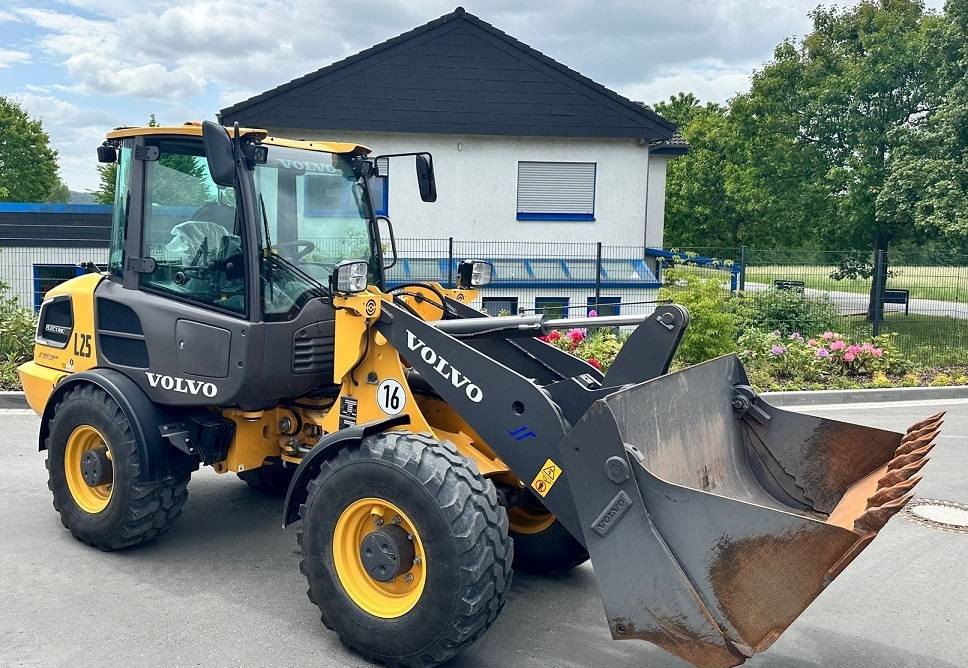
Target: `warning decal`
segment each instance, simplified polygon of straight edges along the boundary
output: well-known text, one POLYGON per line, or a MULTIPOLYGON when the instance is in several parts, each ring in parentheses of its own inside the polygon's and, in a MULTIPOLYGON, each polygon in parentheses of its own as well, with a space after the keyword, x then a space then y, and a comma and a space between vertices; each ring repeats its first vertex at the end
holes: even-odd
POLYGON ((548 459, 535 477, 531 484, 532 489, 542 497, 546 496, 562 473, 561 469, 553 460, 548 459))

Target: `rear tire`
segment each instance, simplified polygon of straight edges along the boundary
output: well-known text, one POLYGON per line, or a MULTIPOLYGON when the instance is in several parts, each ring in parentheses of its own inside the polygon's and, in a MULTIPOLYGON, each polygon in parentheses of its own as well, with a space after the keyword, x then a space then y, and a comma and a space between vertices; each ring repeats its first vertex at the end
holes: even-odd
MULTIPOLYGON (((340 641, 367 659, 394 667, 425 668, 445 662, 480 637, 499 615, 510 587, 513 550, 504 509, 498 505, 494 485, 480 475, 475 465, 460 455, 452 444, 438 442, 429 435, 391 432, 365 438, 359 446, 344 448, 322 465, 319 475, 309 483, 306 502, 300 508, 302 523, 298 536, 302 554, 300 568, 309 581, 309 598, 320 607, 323 624, 339 634, 340 641), (381 589, 363 576, 346 577, 349 562, 362 565, 361 549, 339 538, 375 530, 368 527, 371 517, 374 527, 389 527, 397 510, 404 516, 401 526, 410 534, 417 556, 410 571, 401 571, 388 586, 407 581, 408 576, 421 587, 415 599, 401 605, 400 597, 412 595, 410 591, 383 599, 381 589), (346 534, 346 517, 363 504, 364 510, 372 502, 394 508, 385 524, 380 515, 362 515, 364 524, 354 533, 346 534)), ((401 569, 411 566, 405 558, 400 558, 401 569)))
POLYGON ((588 552, 570 533, 561 523, 536 502, 525 503, 511 508, 509 515, 511 528, 509 533, 514 543, 514 569, 534 575, 557 576, 566 573, 589 559, 588 552))
POLYGON ((261 467, 244 471, 237 474, 239 478, 246 482, 251 489, 278 497, 285 497, 295 470, 295 466, 289 467, 284 466, 278 458, 267 459, 261 467))
POLYGON ((191 473, 168 477, 158 482, 142 481, 143 464, 130 425, 116 401, 95 385, 84 384, 68 390, 55 407, 46 444, 49 477, 48 486, 53 495, 53 504, 63 523, 79 541, 105 551, 121 549, 149 541, 166 532, 180 514, 187 497, 187 485, 191 473), (86 488, 79 469, 78 450, 106 447, 113 479, 110 484, 99 485, 94 495, 86 488), (86 437, 79 447, 78 434, 86 437))

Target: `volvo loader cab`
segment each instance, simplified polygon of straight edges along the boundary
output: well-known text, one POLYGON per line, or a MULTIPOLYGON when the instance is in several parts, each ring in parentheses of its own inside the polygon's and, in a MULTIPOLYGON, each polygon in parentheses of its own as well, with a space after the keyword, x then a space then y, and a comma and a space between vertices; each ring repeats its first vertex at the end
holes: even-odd
MULTIPOLYGON (((174 127, 125 128, 109 133, 97 156, 119 166, 108 266, 49 290, 40 311, 34 359, 18 368, 28 402, 41 417, 39 449, 45 452, 54 507, 75 538, 106 551, 148 542, 169 530, 185 504, 190 475, 203 465, 282 497, 282 525, 298 524, 300 567, 324 623, 364 657, 387 665, 420 668, 441 664, 472 643, 496 620, 509 592, 512 568, 549 576, 591 560, 612 638, 647 640, 702 668, 736 666, 774 641, 909 500, 941 425, 941 414, 921 421, 902 434, 780 410, 755 393, 738 358, 729 355, 673 373, 668 369, 688 323, 687 310, 669 303, 643 315, 550 319, 542 315, 488 317, 470 306, 494 269, 484 260, 460 263, 455 287, 431 283, 386 284, 384 272, 396 260, 392 228, 374 209, 371 189, 378 161, 356 144, 294 141, 208 122, 174 127), (568 327, 632 328, 606 373, 536 337, 568 327)), ((413 153, 422 200, 437 199, 432 160, 427 153, 413 153)))

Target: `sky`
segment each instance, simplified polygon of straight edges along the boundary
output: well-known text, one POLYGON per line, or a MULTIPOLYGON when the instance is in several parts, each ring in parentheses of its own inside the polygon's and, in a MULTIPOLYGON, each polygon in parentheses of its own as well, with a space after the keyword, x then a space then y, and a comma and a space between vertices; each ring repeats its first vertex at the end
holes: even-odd
MULTIPOLYGON (((213 119, 218 110, 395 36, 455 9, 458 0, 369 0, 357 3, 327 0, 0 0, 0 94, 18 99, 33 117, 41 118, 59 155, 62 177, 74 191, 97 187, 95 148, 109 128, 143 124, 151 112, 162 123, 179 124, 187 120, 213 119)), ((810 28, 808 13, 819 0, 465 0, 463 6, 471 13, 598 82, 634 100, 656 103, 679 91, 691 91, 704 101, 724 101, 748 87, 751 73, 769 59, 774 48, 783 38, 801 36, 810 28)), ((926 0, 929 8, 939 8, 943 0, 926 0)))

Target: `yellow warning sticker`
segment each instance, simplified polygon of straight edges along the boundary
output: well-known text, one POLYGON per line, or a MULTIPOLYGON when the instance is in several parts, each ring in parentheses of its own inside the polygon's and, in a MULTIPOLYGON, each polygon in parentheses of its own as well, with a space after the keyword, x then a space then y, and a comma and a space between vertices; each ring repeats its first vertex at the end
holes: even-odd
POLYGON ((531 484, 532 489, 542 497, 546 496, 562 473, 561 469, 552 459, 547 459, 541 469, 537 474, 531 484))

